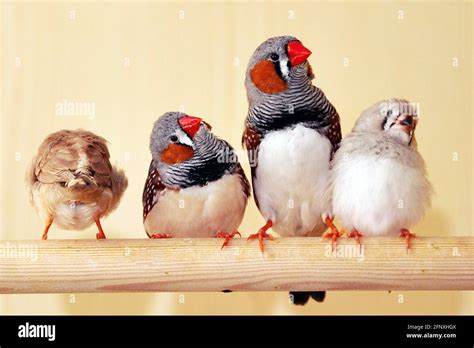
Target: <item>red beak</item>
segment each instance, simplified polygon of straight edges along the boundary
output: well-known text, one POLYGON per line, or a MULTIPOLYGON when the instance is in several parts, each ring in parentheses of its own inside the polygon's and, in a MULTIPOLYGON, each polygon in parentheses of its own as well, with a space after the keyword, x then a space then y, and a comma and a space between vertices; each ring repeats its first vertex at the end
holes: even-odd
POLYGON ((186 133, 193 139, 195 135, 199 129, 202 121, 202 119, 198 117, 190 116, 182 116, 178 121, 179 124, 186 133))
POLYGON ((303 45, 300 41, 290 41, 287 46, 288 54, 292 66, 295 66, 302 63, 306 61, 308 57, 313 53, 303 45))

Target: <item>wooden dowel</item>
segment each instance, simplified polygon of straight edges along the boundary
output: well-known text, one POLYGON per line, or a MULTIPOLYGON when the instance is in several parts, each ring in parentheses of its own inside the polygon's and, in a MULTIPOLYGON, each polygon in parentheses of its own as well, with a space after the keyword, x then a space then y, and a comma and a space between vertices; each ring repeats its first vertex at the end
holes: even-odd
POLYGON ((282 238, 265 242, 265 256, 260 253, 257 242, 238 238, 231 241, 230 246, 221 251, 222 240, 217 239, 111 240, 0 241, 0 293, 57 293, 213 291, 231 290, 236 291, 343 290, 474 290, 474 237, 452 237, 447 238, 420 238, 412 241, 412 249, 406 252, 404 240, 393 238, 362 238, 362 250, 357 248, 353 240, 340 239, 337 248, 331 254, 331 246, 320 238, 282 238))

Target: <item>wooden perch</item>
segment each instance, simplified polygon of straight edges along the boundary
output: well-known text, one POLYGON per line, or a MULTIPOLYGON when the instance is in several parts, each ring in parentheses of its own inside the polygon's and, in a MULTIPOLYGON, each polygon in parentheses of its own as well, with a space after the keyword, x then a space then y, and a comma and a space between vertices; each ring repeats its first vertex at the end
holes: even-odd
POLYGON ((474 237, 451 237, 447 238, 422 238, 413 240, 412 248, 407 254, 404 241, 394 238, 363 238, 363 247, 359 253, 353 240, 341 239, 333 254, 329 244, 319 238, 281 238, 274 241, 265 241, 265 256, 260 253, 257 242, 248 242, 244 239, 233 239, 229 247, 221 251, 222 240, 214 239, 116 240, 84 240, 6 241, 0 242, 0 293, 71 293, 90 292, 219 291, 225 290, 244 291, 333 290, 474 290, 474 237))

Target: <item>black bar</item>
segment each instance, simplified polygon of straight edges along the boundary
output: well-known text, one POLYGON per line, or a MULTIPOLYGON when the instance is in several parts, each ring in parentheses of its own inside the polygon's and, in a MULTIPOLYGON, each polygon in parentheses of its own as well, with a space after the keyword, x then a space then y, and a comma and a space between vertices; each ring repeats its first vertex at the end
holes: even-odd
POLYGON ((293 346, 303 343, 305 347, 324 345, 363 345, 424 346, 473 347, 474 339, 474 316, 297 316, 241 316, 235 317, 199 316, 2 316, 0 320, 0 348, 33 346, 84 345, 125 345, 133 347, 143 346, 148 343, 154 346, 166 344, 191 344, 195 346, 201 344, 237 344, 241 345, 256 344, 260 345, 278 343, 293 346), (54 341, 52 327, 48 331, 46 326, 38 327, 34 325, 54 325, 54 341), (47 337, 20 337, 40 334, 47 337), (421 337, 409 337, 407 335, 421 335, 421 337), (443 336, 435 338, 434 334, 443 336))

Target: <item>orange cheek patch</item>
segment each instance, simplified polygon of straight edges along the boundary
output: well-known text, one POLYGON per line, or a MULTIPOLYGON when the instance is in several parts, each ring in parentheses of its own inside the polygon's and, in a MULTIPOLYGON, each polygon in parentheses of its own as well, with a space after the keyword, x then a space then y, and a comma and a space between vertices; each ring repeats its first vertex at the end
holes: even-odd
POLYGON ((179 144, 171 144, 161 153, 160 157, 161 161, 167 164, 175 164, 180 163, 193 157, 194 152, 192 148, 188 146, 179 144))
POLYGON ((251 80, 256 87, 261 91, 267 94, 274 94, 279 93, 285 91, 288 87, 285 81, 281 79, 276 71, 273 63, 267 60, 263 60, 255 65, 250 74, 251 80))

